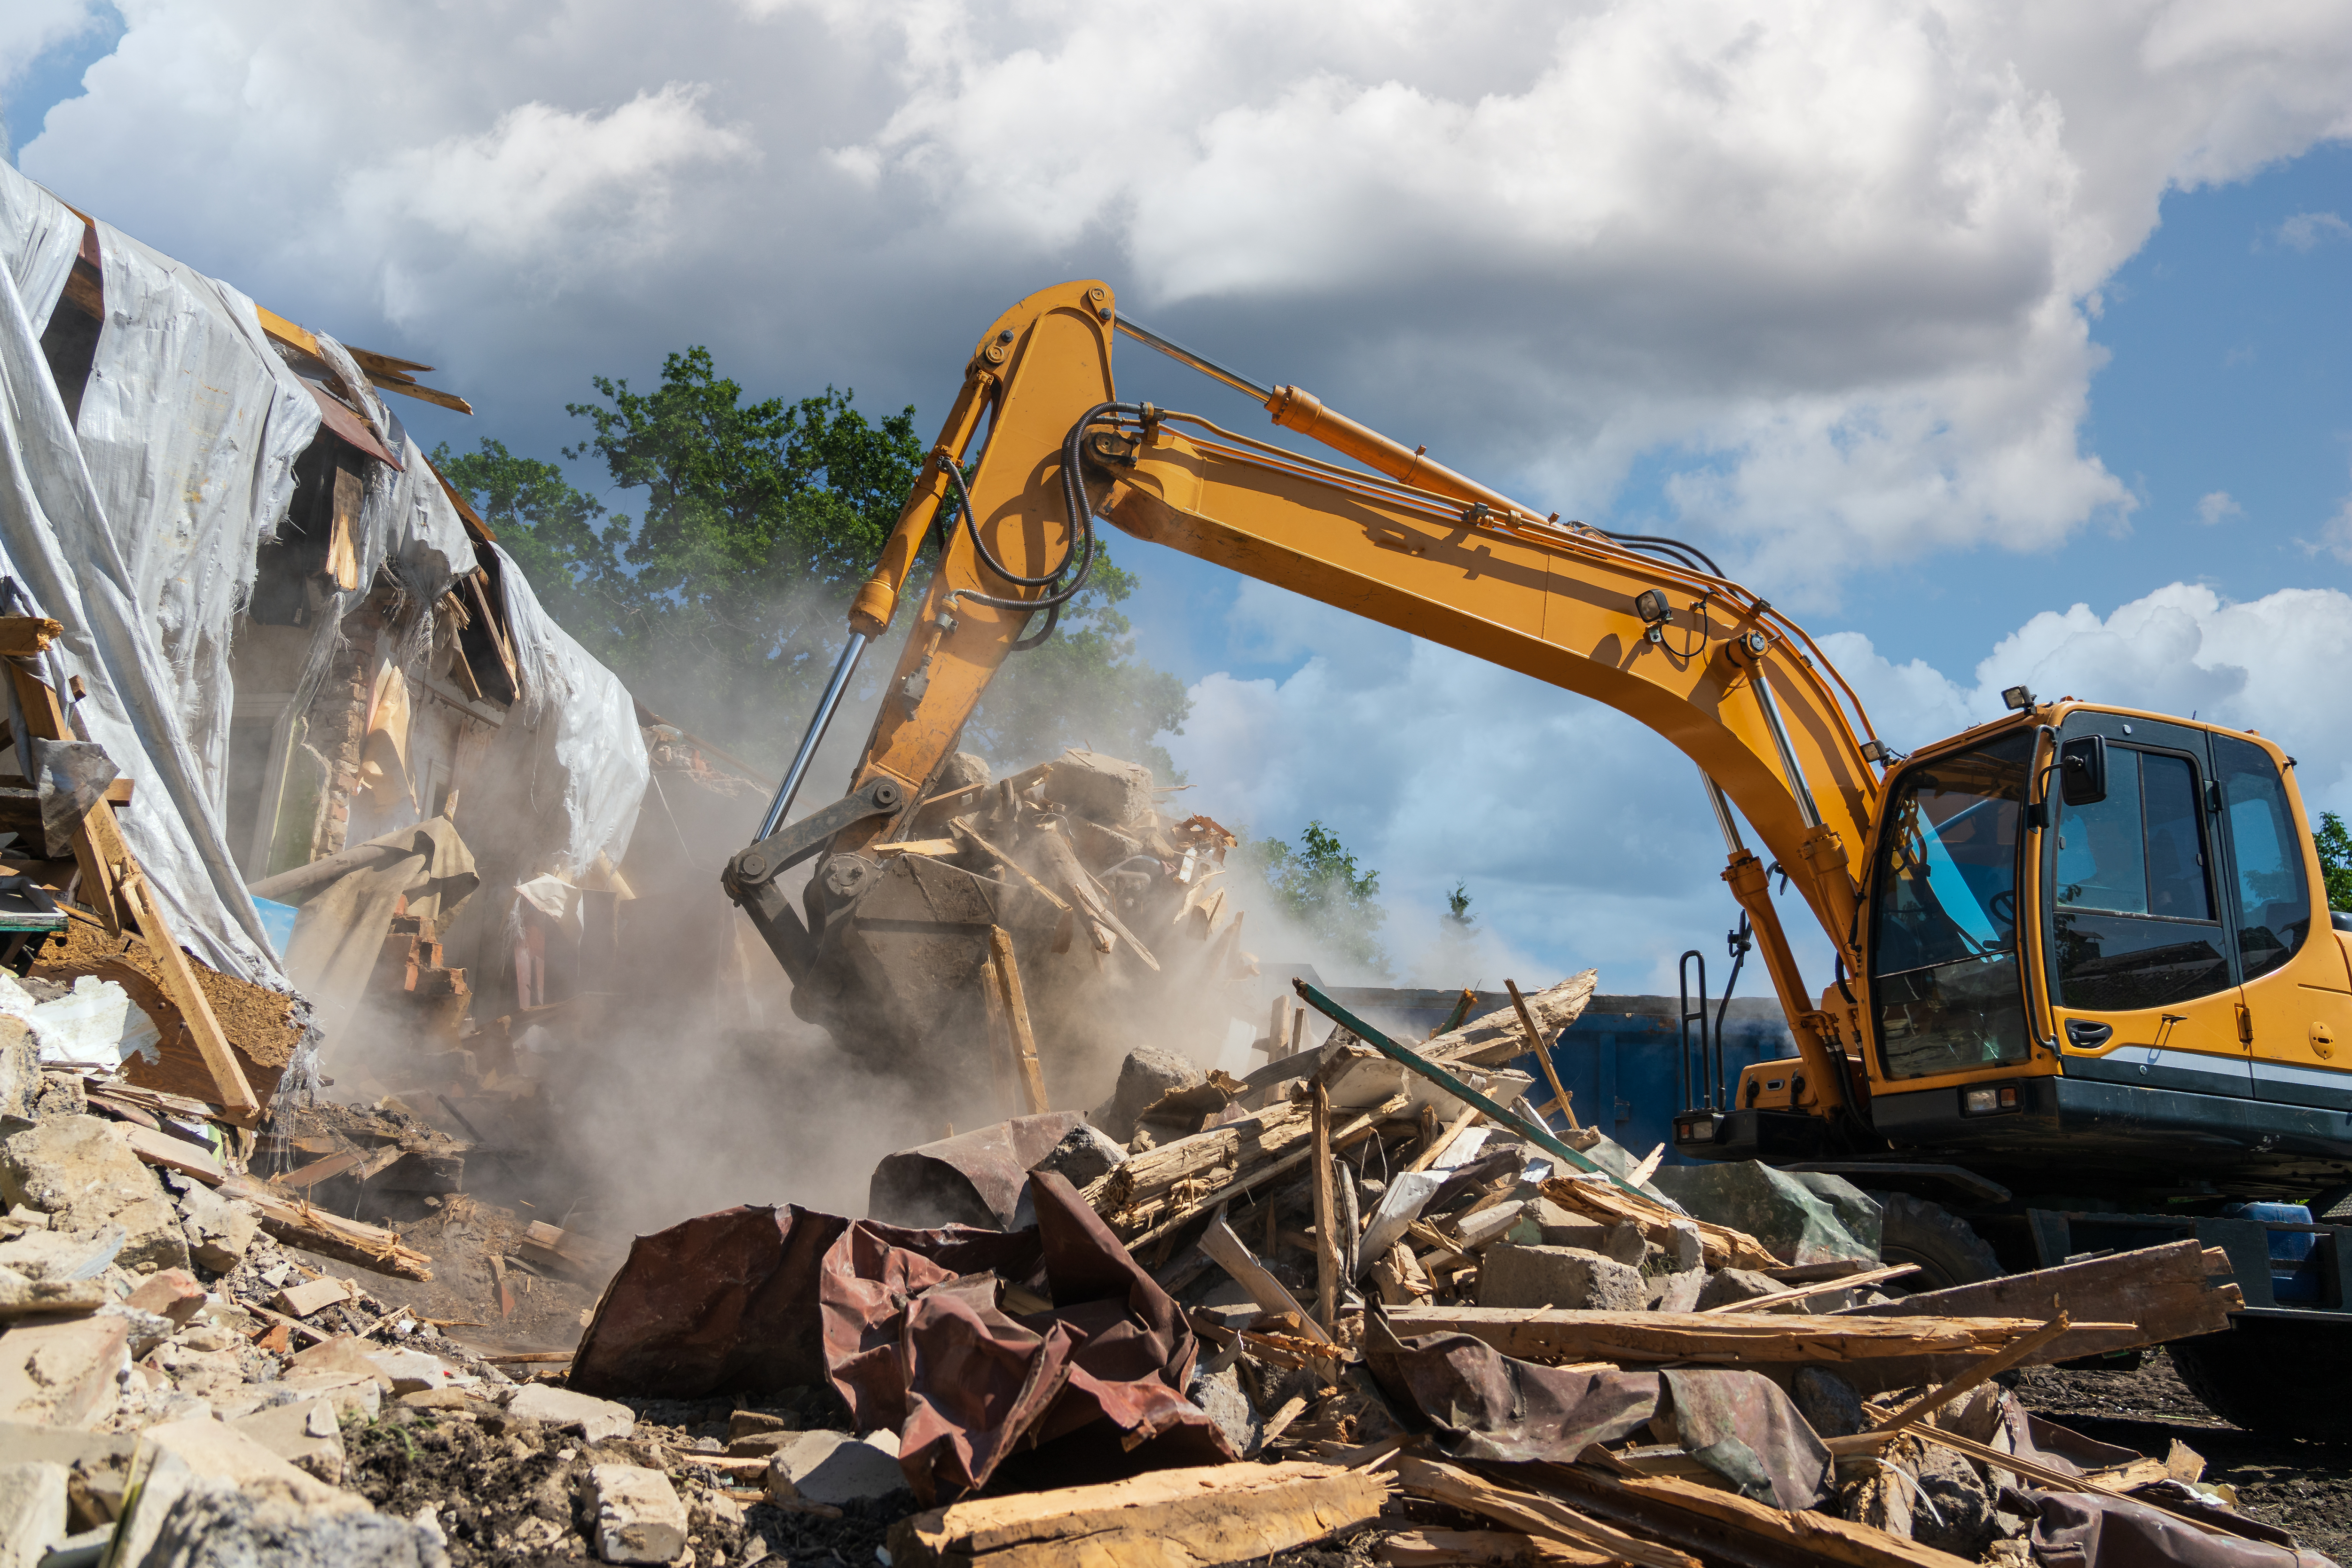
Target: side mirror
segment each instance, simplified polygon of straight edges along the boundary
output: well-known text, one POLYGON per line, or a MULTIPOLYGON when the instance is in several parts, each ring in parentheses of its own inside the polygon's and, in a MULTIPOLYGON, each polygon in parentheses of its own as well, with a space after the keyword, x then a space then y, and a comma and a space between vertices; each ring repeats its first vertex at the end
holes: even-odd
POLYGON ((2060 759, 2062 799, 2070 806, 2088 805, 2103 801, 2108 793, 2107 743, 2105 736, 2096 734, 2066 741, 2061 747, 2060 759))

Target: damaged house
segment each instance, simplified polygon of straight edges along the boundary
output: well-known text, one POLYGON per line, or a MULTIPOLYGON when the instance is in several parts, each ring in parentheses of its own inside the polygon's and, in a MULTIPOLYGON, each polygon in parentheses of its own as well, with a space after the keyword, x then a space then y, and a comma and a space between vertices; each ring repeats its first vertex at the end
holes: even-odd
MULTIPOLYGON (((194 973, 255 1098, 266 1107, 291 1067, 323 1049, 327 1072, 377 1033, 414 1049, 455 1050, 490 1017, 560 1000, 592 918, 627 893, 618 870, 648 777, 646 737, 630 694, 542 612, 519 570, 407 434, 391 403, 405 396, 469 412, 463 400, 415 380, 427 367, 347 346, 284 319, 0 167, 0 337, 9 414, 0 425, 0 561, 13 616, 54 621, 57 632, 18 674, 57 692, 64 739, 103 759, 110 813, 159 924, 201 966, 194 973)), ((178 1016, 162 957, 93 896, 84 861, 23 835, 1 854, 65 916, 30 963, 28 978, 116 980, 149 1024, 120 1071, 125 1081, 225 1106, 203 1030, 178 1016)), ((29 808, 56 795, 44 753, 5 763, 29 808)))

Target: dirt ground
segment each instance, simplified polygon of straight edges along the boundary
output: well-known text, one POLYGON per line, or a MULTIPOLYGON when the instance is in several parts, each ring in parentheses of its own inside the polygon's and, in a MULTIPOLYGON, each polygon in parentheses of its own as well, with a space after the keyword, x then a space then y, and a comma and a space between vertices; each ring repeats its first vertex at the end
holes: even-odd
POLYGON ((2240 1507, 2247 1513, 2294 1532, 2302 1545, 2352 1563, 2352 1447, 2265 1438, 2219 1420, 2183 1385, 2164 1352, 2157 1351, 2135 1372, 2092 1372, 2036 1368, 2024 1373, 2017 1393, 2031 1409, 2094 1438, 2161 1458, 2176 1438, 2206 1458, 2204 1479, 2235 1488, 2240 1507))

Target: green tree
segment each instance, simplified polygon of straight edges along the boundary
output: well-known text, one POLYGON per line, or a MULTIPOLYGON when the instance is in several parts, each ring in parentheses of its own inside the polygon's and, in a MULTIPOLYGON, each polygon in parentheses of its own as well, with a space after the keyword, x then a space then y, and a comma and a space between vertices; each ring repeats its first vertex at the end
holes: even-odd
POLYGON ((1378 900, 1379 872, 1359 869, 1357 857, 1318 820, 1307 824, 1296 848, 1279 838, 1250 839, 1245 837, 1239 849, 1244 864, 1253 867, 1283 912, 1328 950, 1384 978, 1391 973, 1391 958, 1377 935, 1387 916, 1378 900))
POLYGON ((2314 837, 2320 859, 2328 904, 2331 910, 2352 911, 2352 831, 2348 831, 2342 818, 2334 812, 2324 812, 2314 837))
MULTIPOLYGON (((799 737, 799 721, 839 653, 847 603, 877 556, 923 459, 911 407, 875 422, 836 388, 797 401, 750 401, 703 346, 667 356, 657 388, 640 393, 621 378, 591 378, 600 401, 566 405, 590 432, 565 458, 601 462, 615 489, 642 495, 634 513, 613 513, 569 484, 554 465, 515 456, 495 440, 463 457, 436 448, 436 462, 475 502, 557 620, 659 712, 748 756, 779 766, 799 737)), ((1066 610, 1055 637, 1007 664, 968 727, 964 743, 1003 767, 1023 765, 1084 741, 1173 776, 1169 757, 1151 737, 1180 727, 1190 704, 1180 681, 1135 659, 1129 623, 1114 607, 1134 591, 1134 579, 1098 552, 1093 576, 1066 610)), ((867 654, 860 695, 873 700, 898 654, 896 641, 867 654)), ((908 582, 909 601, 928 585, 930 562, 919 561, 908 582)))
POLYGON ((1446 896, 1449 911, 1443 918, 1453 934, 1466 939, 1475 927, 1477 917, 1469 913, 1471 896, 1467 894, 1465 883, 1459 879, 1446 896))

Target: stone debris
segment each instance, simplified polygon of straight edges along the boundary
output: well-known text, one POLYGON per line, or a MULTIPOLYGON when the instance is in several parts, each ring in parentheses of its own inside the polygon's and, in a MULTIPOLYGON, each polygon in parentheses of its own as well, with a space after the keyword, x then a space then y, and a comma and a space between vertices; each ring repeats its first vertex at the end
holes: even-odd
POLYGON ((508 1415, 535 1421, 555 1427, 576 1430, 590 1443, 630 1436, 636 1419, 626 1405, 563 1389, 534 1384, 517 1390, 505 1405, 508 1415))
POLYGON ((594 1515, 595 1542, 599 1557, 606 1563, 620 1564, 667 1563, 677 1560, 688 1546, 688 1511, 667 1476, 661 1470, 621 1464, 600 1464, 588 1471, 588 1495, 594 1515))
POLYGON ((887 1431, 872 1433, 861 1439, 845 1432, 812 1431, 793 1435, 790 1442, 779 1446, 770 1460, 767 1481, 769 1495, 773 1499, 836 1504, 883 1497, 908 1486, 899 1466, 896 1438, 887 1431))
POLYGON ((65 1465, 46 1461, 0 1462, 0 1568, 34 1568, 51 1547, 65 1539, 68 1530, 68 1470, 65 1465))

